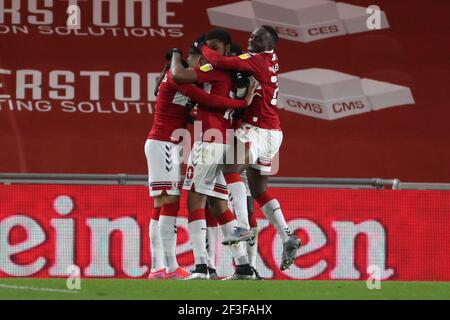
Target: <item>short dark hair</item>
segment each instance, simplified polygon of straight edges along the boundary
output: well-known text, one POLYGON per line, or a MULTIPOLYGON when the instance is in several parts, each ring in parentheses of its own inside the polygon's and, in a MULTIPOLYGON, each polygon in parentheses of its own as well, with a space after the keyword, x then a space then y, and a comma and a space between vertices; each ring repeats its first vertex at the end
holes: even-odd
POLYGON ((230 34, 226 31, 223 29, 217 28, 212 30, 206 34, 206 40, 212 40, 214 39, 218 40, 226 45, 231 45, 232 41, 230 34))
POLYGON ((273 39, 275 44, 277 44, 277 43, 279 39, 278 33, 277 32, 272 26, 264 25, 261 27, 266 30, 268 32, 269 32, 273 39))
POLYGON ((232 42, 230 51, 237 56, 241 55, 242 53, 242 48, 240 47, 241 46, 235 43, 233 43, 232 42))

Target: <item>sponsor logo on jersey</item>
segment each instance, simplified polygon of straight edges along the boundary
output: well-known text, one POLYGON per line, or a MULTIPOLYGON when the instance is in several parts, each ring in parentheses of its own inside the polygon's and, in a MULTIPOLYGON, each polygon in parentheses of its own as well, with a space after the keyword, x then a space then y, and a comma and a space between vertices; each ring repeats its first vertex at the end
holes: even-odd
POLYGON ((201 65, 200 70, 204 72, 208 72, 214 69, 214 67, 210 64, 206 64, 202 66, 201 65))
POLYGON ((239 55, 239 58, 242 60, 246 60, 250 58, 252 56, 248 53, 244 53, 246 54, 239 55))

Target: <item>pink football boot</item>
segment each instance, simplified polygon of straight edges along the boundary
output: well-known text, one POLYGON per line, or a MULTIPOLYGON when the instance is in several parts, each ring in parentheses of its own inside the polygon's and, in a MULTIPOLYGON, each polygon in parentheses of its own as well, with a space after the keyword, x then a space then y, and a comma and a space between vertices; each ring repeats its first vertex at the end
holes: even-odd
POLYGON ((179 280, 184 279, 190 276, 190 273, 186 271, 180 267, 173 272, 169 273, 166 274, 166 279, 174 279, 179 280))
POLYGON ((167 276, 165 272, 165 270, 164 268, 154 272, 150 272, 149 276, 148 277, 149 280, 162 280, 167 278, 167 276))

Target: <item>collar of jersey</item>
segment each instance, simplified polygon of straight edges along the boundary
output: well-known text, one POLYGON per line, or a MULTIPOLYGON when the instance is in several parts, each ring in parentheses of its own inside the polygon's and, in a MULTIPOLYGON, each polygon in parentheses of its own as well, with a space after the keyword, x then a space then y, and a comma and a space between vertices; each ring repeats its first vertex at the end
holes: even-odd
MULTIPOLYGON (((272 50, 268 51, 260 52, 259 54, 263 53, 272 54, 274 53, 274 50, 272 50)), ((253 55, 255 55, 259 53, 248 52, 248 54, 253 55)))

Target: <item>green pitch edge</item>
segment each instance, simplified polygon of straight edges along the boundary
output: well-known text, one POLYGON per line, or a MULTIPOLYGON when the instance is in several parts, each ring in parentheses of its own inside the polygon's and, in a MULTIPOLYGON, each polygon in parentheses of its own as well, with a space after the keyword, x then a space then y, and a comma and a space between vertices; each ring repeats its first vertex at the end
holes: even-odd
POLYGON ((81 290, 68 291, 65 279, 18 279, 0 279, 0 300, 30 299, 71 300, 97 299, 170 300, 269 300, 350 299, 441 299, 450 300, 450 282, 381 282, 381 289, 369 290, 365 281, 218 281, 132 280, 107 279, 101 280, 81 280, 81 290))

